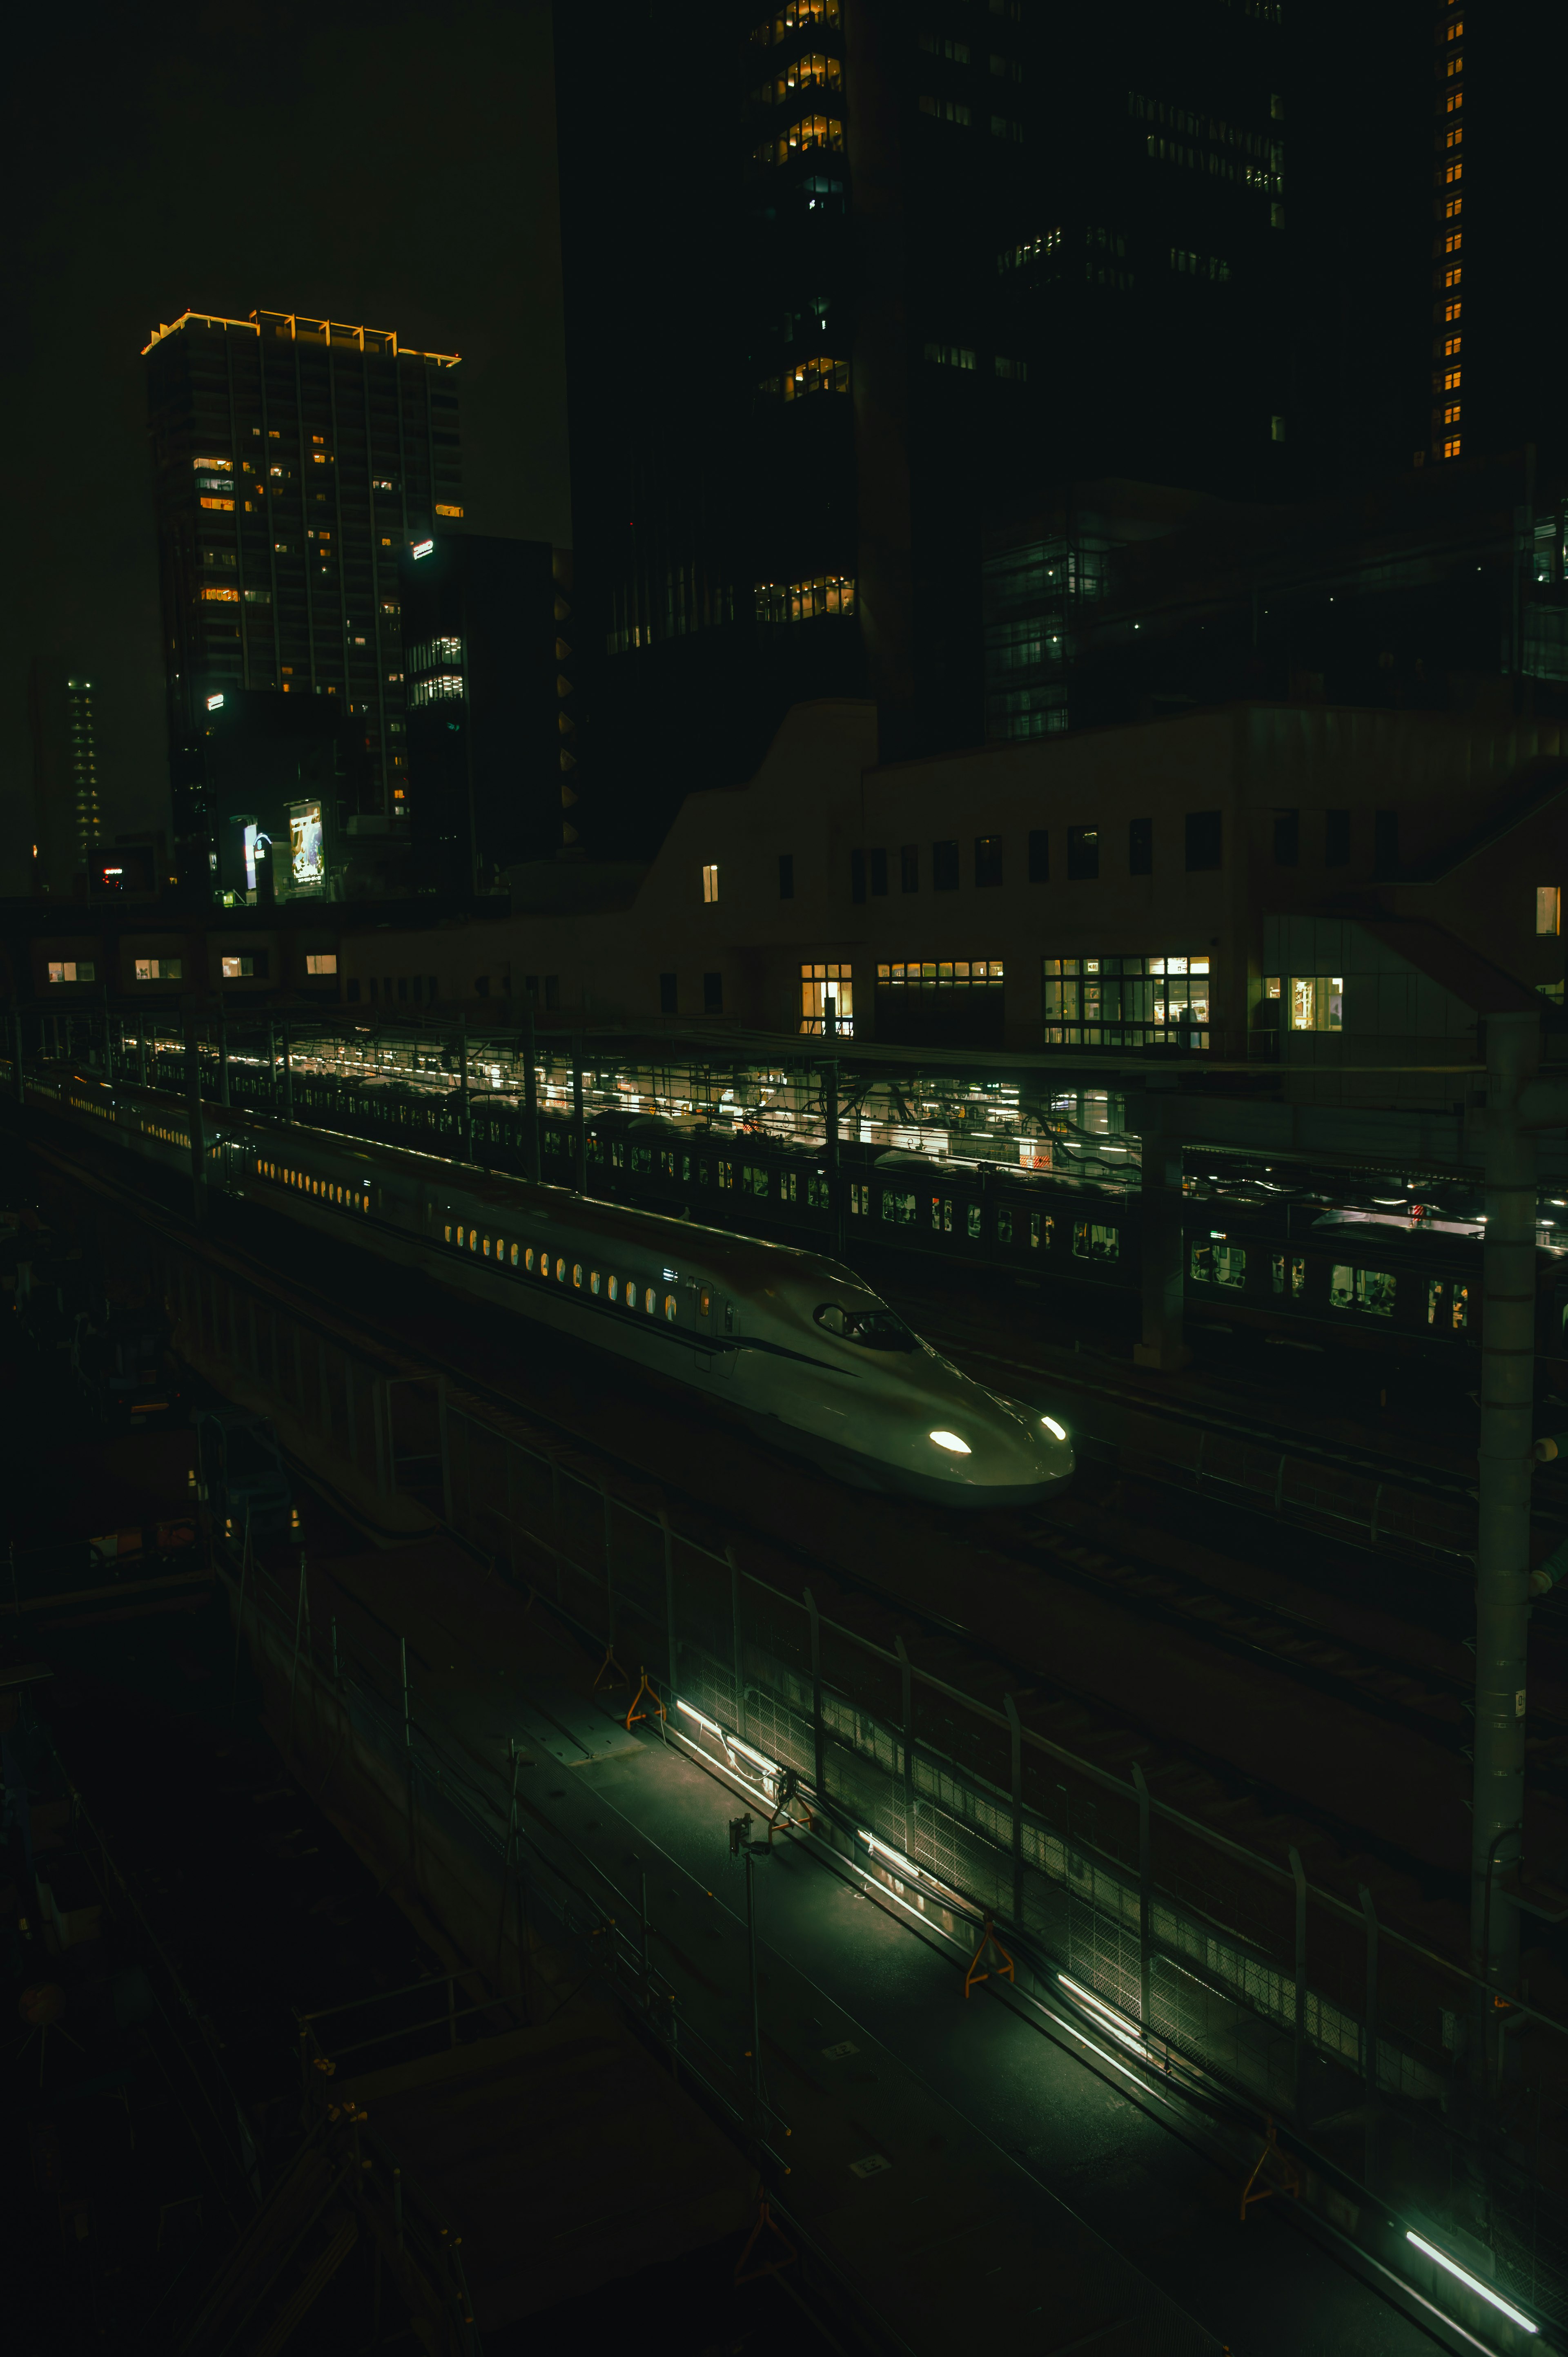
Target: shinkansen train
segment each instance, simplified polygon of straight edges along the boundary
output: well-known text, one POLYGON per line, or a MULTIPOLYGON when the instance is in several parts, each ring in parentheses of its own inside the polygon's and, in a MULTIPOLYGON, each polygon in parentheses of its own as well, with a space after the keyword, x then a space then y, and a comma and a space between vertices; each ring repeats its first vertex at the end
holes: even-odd
MULTIPOLYGON (((322 1232, 351 1231, 360 1243, 560 1334, 671 1382, 848 1482, 956 1507, 980 1508, 1035 1502, 1064 1486, 1074 1470, 1073 1448, 1060 1419, 980 1385, 916 1335, 858 1275, 823 1254, 580 1194, 440 1165, 425 1155, 224 1110, 203 1118, 207 1185, 266 1206, 322 1232)), ((191 1173, 190 1113, 177 1098, 111 1086, 79 1073, 27 1073, 27 1100, 177 1178, 191 1173)))

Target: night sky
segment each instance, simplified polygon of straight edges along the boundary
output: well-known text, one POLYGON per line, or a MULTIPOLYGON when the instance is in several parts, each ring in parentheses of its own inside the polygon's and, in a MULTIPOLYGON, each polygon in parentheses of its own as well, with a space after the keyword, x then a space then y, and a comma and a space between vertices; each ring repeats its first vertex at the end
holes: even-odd
POLYGON ((466 518, 473 530, 571 541, 548 0, 457 0, 447 7, 237 0, 237 5, 29 10, 12 24, 6 143, 15 185, 8 244, 13 293, 4 365, 13 519, 0 675, 0 894, 27 889, 32 757, 26 709, 29 659, 83 669, 101 686, 99 758, 106 831, 167 823, 167 770, 142 349, 153 327, 192 308, 241 318, 260 306, 396 329, 404 343, 463 355, 466 518))

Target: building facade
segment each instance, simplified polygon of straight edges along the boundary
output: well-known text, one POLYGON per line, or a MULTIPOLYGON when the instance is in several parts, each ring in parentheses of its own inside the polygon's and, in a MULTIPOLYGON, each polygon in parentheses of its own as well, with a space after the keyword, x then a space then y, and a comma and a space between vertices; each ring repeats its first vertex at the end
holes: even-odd
POLYGON ((574 816, 583 782, 573 618, 571 554, 547 544, 467 534, 417 539, 401 553, 400 597, 403 612, 412 836, 419 872, 440 890, 462 895, 494 887, 519 863, 550 858, 578 839, 574 816))
POLYGON ((28 718, 32 746, 33 795, 31 853, 32 888, 40 898, 69 896, 103 828, 98 759, 95 690, 92 679, 81 673, 64 673, 35 659, 28 674, 28 718))
POLYGON ((207 718, 234 694, 335 698, 365 756, 358 815, 381 818, 394 832, 409 825, 404 688, 397 554, 405 542, 451 530, 463 515, 456 356, 405 351, 393 333, 260 309, 242 321, 188 313, 156 331, 145 349, 167 684, 175 861, 184 882, 216 889, 221 813, 208 760, 207 718))
POLYGON ((980 544, 989 522, 1028 509, 1050 483, 1109 467, 1255 498, 1279 490, 1306 420, 1291 416, 1293 239, 1286 170, 1290 78, 1277 7, 1212 8, 1176 23, 1153 6, 1067 18, 1007 0, 916 15, 888 0, 785 0, 749 26, 706 0, 687 40, 672 45, 656 19, 619 22, 609 42, 589 12, 557 9, 556 48, 576 563, 601 679, 593 689, 603 772, 623 780, 622 832, 652 842, 686 787, 746 776, 789 703, 827 694, 869 694, 889 755, 976 741, 983 730, 980 544), (704 199, 690 202, 687 158, 671 122, 702 124, 704 199))

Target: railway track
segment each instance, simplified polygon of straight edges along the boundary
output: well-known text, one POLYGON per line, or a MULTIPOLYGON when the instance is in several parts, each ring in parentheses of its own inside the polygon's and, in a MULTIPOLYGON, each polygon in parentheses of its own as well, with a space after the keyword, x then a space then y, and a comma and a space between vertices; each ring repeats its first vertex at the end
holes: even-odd
MULTIPOLYGON (((345 1254, 335 1248, 332 1283, 314 1284, 295 1249, 287 1283, 340 1322, 347 1304, 366 1341, 405 1358, 412 1352, 497 1417, 650 1510, 663 1502, 690 1534, 715 1549, 746 1539, 765 1576, 798 1589, 829 1576, 845 1596, 873 1609, 885 1642, 890 1624, 920 1648, 921 1664, 973 1693, 1010 1691, 1050 1716, 1043 1730, 1108 1760, 1165 1756, 1209 1780, 1224 1810, 1242 1803, 1277 1825, 1308 1824, 1350 1856, 1372 1857, 1431 1891, 1434 1864, 1326 1801, 1309 1774, 1294 1782, 1245 1762, 1072 1674, 1060 1652, 1024 1633, 1013 1643, 940 1606, 909 1579, 883 1577, 866 1566, 892 1556, 965 1554, 969 1586, 1004 1573, 1015 1598, 1049 1581, 1147 1625, 1180 1633, 1195 1649, 1316 1694, 1326 1706, 1414 1736, 1456 1761, 1467 1749, 1467 1681, 1345 1637, 1296 1611, 1243 1604, 1215 1584, 1045 1520, 1015 1524, 989 1516, 985 1531, 956 1515, 914 1515, 888 1500, 854 1502, 824 1478, 747 1442, 723 1500, 682 1467, 682 1450, 664 1445, 679 1436, 693 1457, 690 1426, 639 1398, 636 1413, 614 1416, 614 1440, 564 1414, 560 1386, 543 1402, 520 1382, 503 1350, 476 1347, 478 1321, 424 1302, 418 1313, 388 1319, 385 1265, 368 1260, 362 1284, 347 1284, 345 1254), (788 1536, 789 1523, 843 1535, 843 1544, 810 1549, 788 1536), (789 1488, 792 1512, 759 1511, 757 1501, 789 1488), (647 1451, 636 1455, 619 1443, 639 1426, 650 1437, 647 1451), (881 1527, 881 1546, 862 1544, 871 1516, 881 1527)), ((1540 1789, 1568 1794, 1568 1723, 1534 1715, 1530 1772, 1540 1789)), ((277 1292, 277 1261, 255 1250, 253 1211, 244 1242, 222 1246, 253 1286, 277 1292)), ((144 1218, 152 1207, 63 1155, 54 1155, 72 1178, 134 1201, 144 1218)), ((152 1215, 188 1250, 190 1232, 160 1206, 152 1215)), ((1440 1874, 1453 1899, 1462 1896, 1461 1877, 1440 1874)), ((1284 1711, 1299 1756, 1304 1728, 1284 1711)))

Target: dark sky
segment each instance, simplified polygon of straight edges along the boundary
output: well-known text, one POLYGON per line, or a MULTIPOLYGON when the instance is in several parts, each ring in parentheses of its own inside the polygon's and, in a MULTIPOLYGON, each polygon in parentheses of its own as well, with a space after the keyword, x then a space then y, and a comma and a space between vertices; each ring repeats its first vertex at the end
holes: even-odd
POLYGON ((0 635, 0 894, 27 889, 32 784, 25 685, 30 657, 84 669, 102 688, 99 757, 107 831, 167 823, 166 763, 142 350, 152 328, 188 308, 241 317, 261 306, 394 329, 411 346, 462 353, 467 518, 473 530, 570 541, 548 0, 468 0, 402 7, 348 0, 272 0, 204 8, 176 5, 30 10, 11 27, 5 141, 16 183, 6 239, 12 294, 5 355, 5 447, 12 457, 6 624, 0 635))

